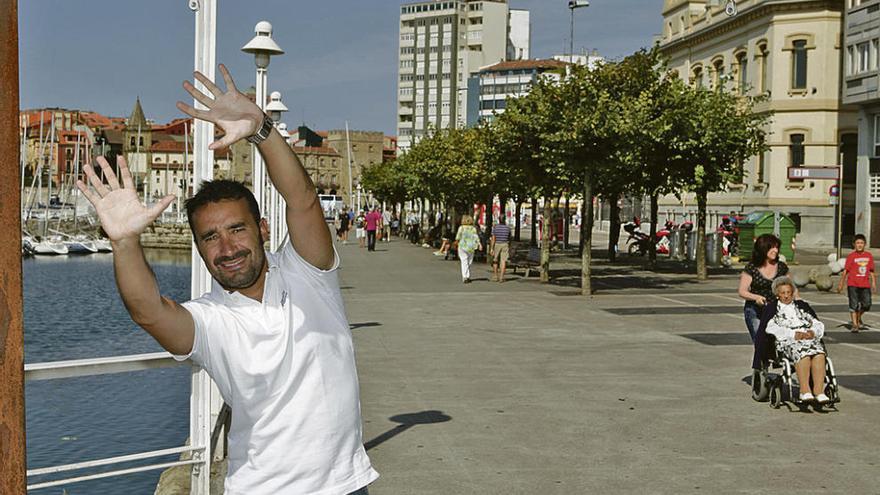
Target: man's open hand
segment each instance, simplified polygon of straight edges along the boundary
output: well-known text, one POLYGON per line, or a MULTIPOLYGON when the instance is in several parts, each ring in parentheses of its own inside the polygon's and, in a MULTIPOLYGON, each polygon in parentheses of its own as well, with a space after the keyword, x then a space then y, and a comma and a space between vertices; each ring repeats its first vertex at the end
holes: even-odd
POLYGON ((177 102, 177 108, 192 117, 213 123, 221 128, 225 134, 222 138, 208 146, 211 150, 229 146, 241 139, 246 138, 256 133, 262 125, 264 115, 261 109, 244 95, 238 91, 228 71, 224 65, 220 64, 219 68, 225 82, 227 90, 223 91, 205 76, 198 71, 194 72, 195 79, 202 83, 212 96, 205 94, 188 81, 183 82, 184 89, 197 101, 206 106, 207 110, 197 109, 182 102, 177 102))
POLYGON ((174 200, 174 195, 167 195, 149 208, 142 205, 137 194, 132 176, 122 155, 117 157, 117 163, 122 180, 122 186, 104 156, 99 156, 97 160, 107 181, 106 185, 99 179, 91 165, 85 164, 84 170, 88 179, 94 190, 90 189, 82 180, 77 180, 77 186, 95 208, 103 228, 111 241, 119 241, 138 237, 174 200))

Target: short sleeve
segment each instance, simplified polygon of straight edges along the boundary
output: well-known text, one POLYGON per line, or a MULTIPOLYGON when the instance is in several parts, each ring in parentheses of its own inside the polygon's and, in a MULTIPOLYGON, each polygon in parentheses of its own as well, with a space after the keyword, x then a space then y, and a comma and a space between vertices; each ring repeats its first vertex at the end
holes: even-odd
POLYGON ((281 253, 282 262, 286 266, 301 274, 307 279, 312 281, 321 286, 329 286, 338 285, 338 270, 341 260, 334 244, 332 248, 334 257, 333 265, 327 270, 316 267, 307 261, 296 251, 291 242, 288 241, 282 248, 281 253))
POLYGON ((789 267, 788 266, 785 262, 780 262, 779 264, 777 277, 787 275, 789 271, 789 267))
POLYGON ((209 338, 207 330, 209 317, 208 314, 212 303, 204 297, 185 302, 181 306, 185 308, 192 316, 194 323, 194 337, 193 346, 190 352, 184 355, 172 355, 177 361, 183 361, 190 358, 197 365, 207 370, 211 371, 210 355, 211 357, 209 338))
POLYGON ((847 256, 844 267, 845 272, 852 272, 853 264, 853 260, 852 256, 847 256))

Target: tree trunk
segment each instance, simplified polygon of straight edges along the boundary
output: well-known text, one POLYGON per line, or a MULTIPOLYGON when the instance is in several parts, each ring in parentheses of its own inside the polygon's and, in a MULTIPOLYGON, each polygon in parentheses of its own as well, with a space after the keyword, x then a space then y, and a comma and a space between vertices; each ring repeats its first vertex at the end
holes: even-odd
MULTIPOLYGON (((586 217, 588 209, 587 205, 587 201, 585 198, 581 206, 581 222, 579 228, 580 237, 579 241, 579 245, 578 256, 583 256, 585 237, 586 239, 585 228, 588 223, 586 217)), ((592 209, 590 206, 590 212, 592 209)), ((589 224, 592 226, 592 223, 589 224)))
POLYGON ((705 244, 706 223, 707 195, 706 191, 697 191, 698 212, 697 217, 697 238, 696 246, 697 278, 700 280, 708 280, 708 275, 705 244))
POLYGON ((611 196, 607 199, 609 206, 610 215, 609 218, 609 230, 608 253, 609 262, 615 262, 619 244, 621 224, 620 219, 620 207, 618 203, 619 197, 617 194, 611 196))
POLYGON ((563 250, 567 250, 569 245, 570 227, 570 192, 566 192, 564 213, 563 238, 563 250))
POLYGON ((593 185, 590 177, 585 175, 584 180, 584 213, 582 223, 582 234, 583 244, 581 257, 582 265, 581 284, 583 296, 591 297, 592 293, 591 278, 591 266, 592 232, 594 220, 593 215, 593 185))
POLYGON ((545 196, 543 210, 542 232, 541 255, 541 282, 545 283, 549 282, 550 252, 551 218, 552 208, 550 196, 545 196))
POLYGON ((531 199, 531 236, 530 245, 534 247, 537 246, 537 233, 536 229, 537 223, 537 206, 538 202, 536 196, 531 199))
POLYGON ((656 236, 658 217, 658 195, 655 191, 650 196, 650 221, 651 225, 649 234, 650 236, 649 265, 651 269, 655 269, 657 264, 656 236))
POLYGON ((521 202, 519 198, 516 199, 515 213, 516 217, 515 222, 515 228, 514 239, 518 242, 520 241, 521 225, 521 202))

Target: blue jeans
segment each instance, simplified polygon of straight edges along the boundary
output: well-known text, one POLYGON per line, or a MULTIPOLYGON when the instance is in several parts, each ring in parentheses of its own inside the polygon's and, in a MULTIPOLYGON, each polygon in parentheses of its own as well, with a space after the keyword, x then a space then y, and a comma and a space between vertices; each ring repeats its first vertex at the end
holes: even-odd
POLYGON ((758 306, 754 301, 746 301, 744 307, 744 317, 747 328, 750 334, 751 339, 755 344, 758 329, 760 325, 760 316, 763 308, 758 306))
POLYGON ((354 492, 352 492, 348 495, 368 495, 368 488, 369 487, 365 486, 364 487, 354 492))

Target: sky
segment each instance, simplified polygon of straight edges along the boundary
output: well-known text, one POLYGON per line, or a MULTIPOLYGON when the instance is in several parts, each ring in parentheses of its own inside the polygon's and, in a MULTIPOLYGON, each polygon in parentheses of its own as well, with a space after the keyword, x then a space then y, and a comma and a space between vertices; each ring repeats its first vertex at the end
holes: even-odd
MULTIPOLYGON (((147 117, 161 124, 183 115, 174 107, 176 100, 189 100, 180 83, 192 74, 195 17, 186 0, 121 1, 117 0, 30 0, 19 2, 20 96, 21 109, 52 107, 95 111, 109 116, 128 117, 138 96, 147 117)), ((396 92, 399 6, 400 0, 217 0, 217 61, 227 64, 240 89, 255 85, 254 57, 239 51, 254 35, 253 28, 262 19, 273 23, 273 37, 286 53, 272 59, 268 73, 269 91, 280 91, 289 110, 282 119, 292 128, 304 123, 315 129, 342 129, 347 119, 351 128, 396 133, 396 92)), ((607 58, 620 58, 650 44, 662 27, 660 0, 591 0, 591 7, 575 11, 575 52, 594 49, 607 58)), ((569 14, 566 0, 510 0, 511 7, 531 11, 532 58, 545 58, 568 50, 569 14)))

